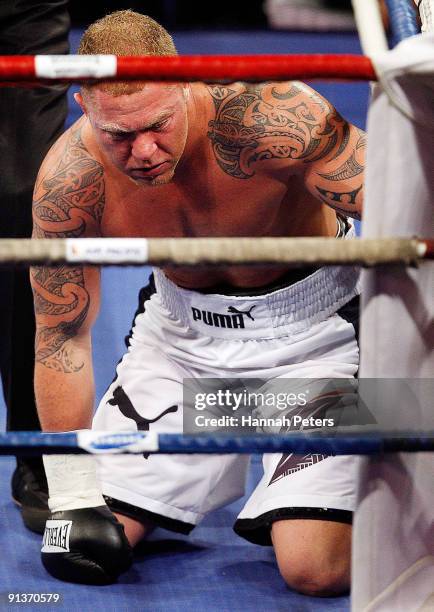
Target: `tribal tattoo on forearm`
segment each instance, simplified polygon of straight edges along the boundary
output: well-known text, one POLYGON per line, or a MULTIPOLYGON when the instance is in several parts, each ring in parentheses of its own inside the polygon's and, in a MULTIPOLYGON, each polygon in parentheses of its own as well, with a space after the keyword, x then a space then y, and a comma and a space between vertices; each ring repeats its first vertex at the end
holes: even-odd
MULTIPOLYGON (((62 154, 60 163, 39 180, 36 190, 33 206, 34 230, 32 235, 36 238, 55 238, 78 237, 89 235, 100 235, 100 224, 104 208, 105 196, 103 167, 89 155, 81 139, 80 130, 76 130, 70 137, 62 154)), ((66 343, 77 334, 88 313, 90 301, 89 293, 86 288, 83 267, 78 266, 33 267, 31 271, 35 310, 38 323, 35 343, 36 353, 36 361, 50 368, 66 373, 78 371, 83 367, 83 363, 76 363, 66 343)))
POLYGON ((359 150, 366 144, 363 131, 358 130, 359 138, 356 148, 351 140, 350 125, 323 98, 299 82, 277 84, 245 85, 243 91, 220 85, 209 85, 208 90, 213 100, 215 109, 215 119, 209 122, 208 137, 211 141, 216 161, 224 172, 237 179, 247 179, 254 176, 257 162, 275 159, 285 159, 306 164, 326 160, 328 165, 335 166, 332 171, 319 174, 316 197, 339 210, 339 204, 355 204, 362 184, 360 179, 354 186, 354 179, 364 171, 359 159, 359 150), (352 182, 351 189, 341 193, 337 189, 336 183, 345 183, 352 182), (329 181, 336 185, 328 185, 329 181))

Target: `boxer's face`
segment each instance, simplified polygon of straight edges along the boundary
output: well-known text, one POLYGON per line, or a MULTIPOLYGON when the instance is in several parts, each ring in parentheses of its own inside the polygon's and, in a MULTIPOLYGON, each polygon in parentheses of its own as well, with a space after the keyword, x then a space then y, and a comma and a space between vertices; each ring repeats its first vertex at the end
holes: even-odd
POLYGON ((185 147, 188 126, 186 102, 182 86, 153 83, 149 83, 140 91, 126 95, 114 96, 107 92, 96 87, 83 98, 77 93, 76 99, 89 118, 98 146, 119 170, 141 185, 150 186, 165 184, 171 180, 185 147))

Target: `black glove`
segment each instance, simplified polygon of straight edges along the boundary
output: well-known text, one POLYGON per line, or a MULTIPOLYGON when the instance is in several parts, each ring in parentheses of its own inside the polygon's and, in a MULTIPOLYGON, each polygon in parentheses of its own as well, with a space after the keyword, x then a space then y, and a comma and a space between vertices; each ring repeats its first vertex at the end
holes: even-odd
POLYGON ((132 561, 132 549, 125 535, 123 526, 106 506, 87 508, 54 512, 46 524, 41 554, 42 562, 46 570, 54 577, 63 581, 96 585, 106 585, 115 581, 119 575, 130 568, 132 561))

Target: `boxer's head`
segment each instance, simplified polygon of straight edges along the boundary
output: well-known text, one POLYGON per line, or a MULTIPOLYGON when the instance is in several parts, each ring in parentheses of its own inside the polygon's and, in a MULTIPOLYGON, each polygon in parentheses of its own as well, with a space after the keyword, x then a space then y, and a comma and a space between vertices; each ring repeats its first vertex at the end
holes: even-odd
MULTIPOLYGON (((144 185, 157 185, 169 182, 182 155, 186 142, 188 126, 185 87, 179 84, 156 83, 137 81, 104 82, 83 86, 75 98, 90 120, 98 146, 116 167, 135 181, 144 185)), ((78 54, 112 54, 120 56, 147 55, 167 56, 177 54, 172 38, 163 27, 149 17, 127 10, 113 13, 95 22, 84 33, 78 49, 78 54)))

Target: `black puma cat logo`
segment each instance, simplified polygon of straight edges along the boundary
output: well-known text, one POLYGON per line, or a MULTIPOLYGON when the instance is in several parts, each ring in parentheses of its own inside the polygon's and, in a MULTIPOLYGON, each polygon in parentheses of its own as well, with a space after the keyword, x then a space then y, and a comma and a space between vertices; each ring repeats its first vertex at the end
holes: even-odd
POLYGON ((257 305, 253 305, 248 311, 241 311, 236 308, 232 306, 229 306, 228 308, 228 312, 236 314, 239 314, 244 315, 251 319, 253 321, 255 320, 251 314, 251 312, 256 306, 257 305))
MULTIPOLYGON (((159 420, 167 414, 176 412, 178 410, 178 406, 174 405, 168 408, 156 417, 153 419, 148 419, 142 416, 137 412, 129 398, 121 386, 117 386, 113 392, 113 398, 107 401, 107 403, 113 406, 118 406, 119 409, 124 416, 135 421, 136 422, 138 431, 150 431, 150 424, 159 420)), ((145 459, 149 458, 149 453, 143 453, 145 459)))

